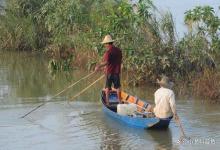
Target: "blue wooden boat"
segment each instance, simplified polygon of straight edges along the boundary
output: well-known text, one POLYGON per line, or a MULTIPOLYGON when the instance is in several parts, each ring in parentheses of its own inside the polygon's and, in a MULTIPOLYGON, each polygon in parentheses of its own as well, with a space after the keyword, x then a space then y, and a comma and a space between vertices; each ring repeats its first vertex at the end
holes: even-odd
POLYGON ((132 103, 136 104, 138 109, 137 110, 136 115, 121 115, 117 113, 117 104, 119 104, 116 91, 114 90, 111 91, 109 97, 109 105, 107 106, 105 102, 106 97, 105 95, 105 91, 103 90, 101 95, 101 99, 103 106, 103 111, 108 115, 115 119, 133 127, 141 128, 146 129, 167 129, 172 118, 173 117, 163 119, 155 117, 156 116, 148 115, 151 113, 145 111, 150 106, 150 104, 145 102, 130 95, 122 91, 121 94, 121 99, 123 102, 124 103, 132 103))

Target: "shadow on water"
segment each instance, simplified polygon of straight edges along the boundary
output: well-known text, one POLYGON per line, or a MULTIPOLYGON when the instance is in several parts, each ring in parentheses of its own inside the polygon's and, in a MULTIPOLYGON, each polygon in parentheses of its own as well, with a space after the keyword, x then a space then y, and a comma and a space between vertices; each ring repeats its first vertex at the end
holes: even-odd
MULTIPOLYGON (((219 105, 209 104, 203 103, 199 100, 185 100, 181 101, 177 98, 177 106, 178 112, 185 130, 186 134, 196 140, 202 140, 211 139, 217 144, 207 145, 203 144, 205 143, 180 145, 176 144, 180 134, 177 126, 172 121, 168 130, 162 131, 155 131, 139 129, 128 126, 113 119, 105 114, 101 110, 101 103, 97 103, 100 97, 100 92, 104 82, 100 82, 75 99, 71 106, 65 102, 74 95, 90 84, 101 75, 97 75, 91 78, 82 82, 62 95, 55 98, 45 105, 30 115, 30 120, 21 120, 17 118, 29 111, 40 103, 48 99, 72 83, 87 75, 88 72, 77 70, 69 74, 58 73, 55 78, 51 78, 47 69, 47 61, 41 56, 29 54, 5 53, 0 53, 0 132, 0 149, 24 149, 29 146, 33 149, 45 149, 43 148, 58 150, 63 149, 67 150, 72 149, 96 149, 112 150, 124 149, 128 150, 145 149, 187 149, 195 149, 195 145, 199 149, 206 149, 212 146, 212 149, 219 149, 220 130, 219 125, 219 105), (36 141, 35 145, 31 144, 36 141), (10 145, 6 143, 14 143, 10 145)), ((135 87, 125 91, 131 94, 137 96, 142 99, 152 99, 153 95, 154 89, 135 87)))
POLYGON ((171 130, 169 128, 165 130, 159 130, 161 131, 155 130, 148 130, 137 128, 131 127, 121 122, 119 122, 105 114, 104 113, 101 117, 103 134, 102 137, 101 149, 109 150, 116 149, 149 149, 162 150, 160 149, 166 150, 177 149, 179 148, 175 146, 177 145, 173 145, 172 134, 171 130))
POLYGON ((172 137, 172 133, 170 129, 169 128, 165 130, 148 130, 147 132, 152 138, 155 143, 154 145, 155 149, 156 150, 161 150, 161 149, 165 150, 178 149, 174 147, 172 137))

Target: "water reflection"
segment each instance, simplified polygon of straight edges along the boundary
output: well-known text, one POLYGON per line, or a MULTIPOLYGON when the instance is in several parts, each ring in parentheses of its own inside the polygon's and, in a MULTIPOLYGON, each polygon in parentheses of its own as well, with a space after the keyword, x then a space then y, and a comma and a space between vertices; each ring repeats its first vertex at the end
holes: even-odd
POLYGON ((101 144, 104 149, 110 150, 117 149, 115 150, 126 149, 130 149, 134 150, 142 148, 142 146, 146 144, 147 143, 141 142, 144 138, 145 134, 144 130, 138 130, 140 129, 130 127, 125 125, 125 124, 114 119, 105 114, 103 114, 101 120, 102 118, 103 126, 104 124, 102 131, 104 133, 102 136, 102 142, 101 144), (107 131, 109 132, 104 132, 107 131))
MULTIPOLYGON (((0 145, 2 149, 14 150, 15 149, 51 149, 58 150, 63 149, 67 150, 78 149, 84 149, 95 150, 100 149, 109 150, 113 149, 116 150, 120 149, 127 150, 154 149, 158 150, 179 149, 207 149, 210 147, 213 149, 219 149, 220 130, 219 125, 220 119, 219 115, 220 113, 218 104, 203 103, 201 100, 181 100, 177 99, 177 106, 178 112, 185 130, 186 134, 194 139, 200 139, 211 138, 215 140, 215 144, 211 145, 189 145, 191 144, 180 145, 176 144, 180 135, 179 128, 172 121, 168 130, 162 131, 155 131, 139 129, 130 127, 125 124, 119 122, 104 114, 101 109, 102 105, 99 101, 100 95, 100 90, 103 86, 102 82, 98 83, 87 91, 75 99, 77 102, 69 103, 72 105, 67 104, 69 96, 73 96, 91 83, 100 76, 98 74, 91 78, 82 82, 62 95, 55 98, 45 105, 30 115, 27 120, 18 118, 29 111, 39 103, 49 99, 52 96, 72 83, 78 80, 89 73, 84 71, 79 70, 68 73, 58 73, 53 79, 49 74, 47 68, 47 63, 46 59, 39 55, 22 53, 0 53, 0 134, 0 145)), ((133 87, 125 90, 141 98, 152 99, 154 91, 146 87, 133 87)))
POLYGON ((103 130, 101 149, 106 149, 110 150, 115 149, 146 149, 165 150, 178 149, 177 145, 173 145, 174 141, 173 143, 172 133, 170 129, 158 131, 154 130, 146 130, 130 127, 125 125, 124 123, 118 122, 116 120, 109 118, 109 116, 104 114, 103 118, 103 122, 102 127, 106 127, 103 130))
MULTIPOLYGON (((0 73, 1 77, 0 82, 0 97, 7 97, 7 102, 12 104, 17 103, 26 103, 31 99, 32 102, 41 102, 38 97, 48 97, 52 96, 56 94, 65 88, 70 84, 75 82, 84 76, 90 73, 90 72, 79 70, 75 70, 72 72, 57 72, 56 75, 51 76, 48 70, 48 61, 46 57, 40 54, 35 53, 31 53, 21 52, 22 53, 14 52, 0 52, 0 73)), ((96 74, 89 79, 79 83, 61 96, 67 96, 71 97, 82 89, 94 80, 100 75, 96 74)), ((96 90, 100 90, 102 86, 101 84, 97 84, 94 91, 89 91, 83 95, 85 97, 81 97, 81 100, 88 98, 95 94, 99 94, 100 93, 96 90)))
POLYGON ((172 139, 172 133, 170 129, 169 128, 165 130, 149 130, 147 131, 149 135, 151 135, 152 138, 155 143, 154 145, 155 149, 156 150, 169 150, 176 149, 178 148, 174 147, 172 139))
POLYGON ((102 135, 101 144, 100 149, 105 150, 114 150, 121 149, 120 139, 120 135, 117 133, 112 133, 114 132, 110 129, 106 130, 102 135))

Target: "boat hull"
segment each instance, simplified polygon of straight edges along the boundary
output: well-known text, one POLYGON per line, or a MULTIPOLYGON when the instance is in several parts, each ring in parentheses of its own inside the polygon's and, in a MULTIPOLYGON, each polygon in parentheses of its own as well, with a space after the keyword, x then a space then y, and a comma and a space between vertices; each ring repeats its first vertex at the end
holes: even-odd
POLYGON ((104 91, 102 91, 101 102, 102 100, 103 107, 103 111, 109 116, 113 118, 118 121, 122 122, 130 126, 138 128, 149 129, 164 129, 168 128, 170 121, 172 118, 161 119, 156 117, 147 118, 142 116, 127 116, 121 115, 117 113, 117 96, 116 92, 111 92, 109 98, 110 104, 114 104, 111 106, 106 106, 105 101, 105 95, 104 91))

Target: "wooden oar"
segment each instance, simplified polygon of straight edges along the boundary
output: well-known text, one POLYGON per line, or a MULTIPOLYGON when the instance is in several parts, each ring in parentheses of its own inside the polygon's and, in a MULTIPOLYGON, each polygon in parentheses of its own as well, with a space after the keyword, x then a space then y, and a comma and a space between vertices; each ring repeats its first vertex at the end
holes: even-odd
POLYGON ((72 87, 81 81, 87 78, 96 72, 93 72, 89 74, 77 81, 66 88, 53 96, 49 99, 43 103, 39 105, 24 115, 19 118, 24 118, 28 115, 36 110, 42 106, 46 104, 46 102, 48 102, 52 100, 52 98, 53 98, 59 95, 68 89, 72 87))
POLYGON ((186 136, 181 123, 179 117, 176 121, 179 126, 182 136, 180 137, 186 137, 186 136))
POLYGON ((72 101, 77 97, 83 93, 91 87, 105 76, 106 75, 102 75, 101 77, 96 80, 88 86, 75 95, 76 96, 71 97, 69 101, 72 101))
POLYGON ((183 138, 184 139, 190 140, 190 137, 187 137, 183 129, 183 127, 180 121, 179 117, 175 120, 178 125, 180 129, 181 135, 179 141, 181 143, 183 142, 183 138))

